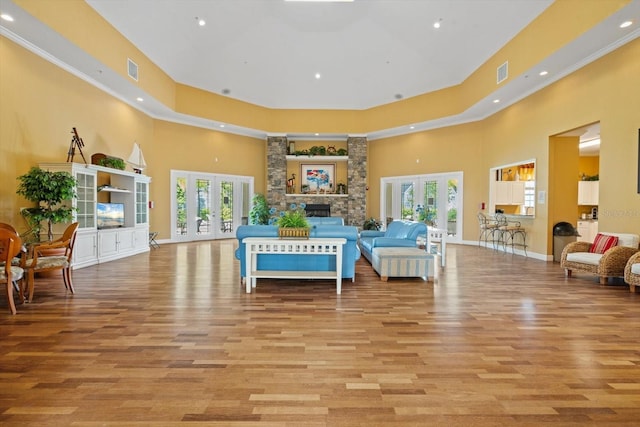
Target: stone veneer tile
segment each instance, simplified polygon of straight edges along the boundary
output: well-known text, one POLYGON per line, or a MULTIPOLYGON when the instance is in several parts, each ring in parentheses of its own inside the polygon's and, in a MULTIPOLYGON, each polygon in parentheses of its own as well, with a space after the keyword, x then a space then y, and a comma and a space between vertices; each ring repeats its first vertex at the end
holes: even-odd
POLYGON ((348 169, 347 182, 348 195, 346 197, 340 196, 315 196, 311 198, 304 195, 298 195, 286 197, 287 167, 287 162, 286 158, 288 142, 287 137, 275 136, 267 136, 267 166, 268 176, 266 197, 269 205, 281 210, 285 210, 290 203, 331 204, 331 215, 344 217, 345 224, 361 227, 364 222, 366 213, 366 178, 367 168, 366 145, 367 141, 366 137, 347 137, 347 146, 349 158, 346 164, 348 169))

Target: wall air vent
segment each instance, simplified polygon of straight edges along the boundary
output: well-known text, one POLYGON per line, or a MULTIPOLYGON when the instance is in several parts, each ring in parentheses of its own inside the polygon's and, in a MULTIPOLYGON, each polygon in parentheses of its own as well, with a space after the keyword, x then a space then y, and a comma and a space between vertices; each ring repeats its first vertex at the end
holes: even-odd
POLYGON ((508 78, 508 61, 507 61, 501 65, 497 68, 497 84, 501 84, 500 83, 508 78))
POLYGON ((130 59, 128 58, 127 62, 128 76, 133 79, 133 80, 138 81, 138 65, 130 59))

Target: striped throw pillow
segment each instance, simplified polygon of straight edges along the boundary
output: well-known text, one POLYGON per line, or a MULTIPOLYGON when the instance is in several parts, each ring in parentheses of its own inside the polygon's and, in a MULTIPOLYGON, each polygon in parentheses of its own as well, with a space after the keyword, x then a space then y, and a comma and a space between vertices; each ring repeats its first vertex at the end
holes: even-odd
POLYGON ((603 254, 609 249, 617 245, 618 243, 618 236, 611 236, 598 233, 595 238, 593 243, 590 248, 589 252, 594 253, 603 254))

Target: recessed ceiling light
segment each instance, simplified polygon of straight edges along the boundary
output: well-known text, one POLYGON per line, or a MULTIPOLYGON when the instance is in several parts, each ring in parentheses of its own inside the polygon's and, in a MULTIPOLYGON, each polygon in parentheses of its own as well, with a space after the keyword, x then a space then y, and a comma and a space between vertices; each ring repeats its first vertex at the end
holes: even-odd
POLYGON ((321 74, 319 73, 315 73, 314 77, 317 79, 320 79, 321 78, 321 74))
POLYGON ((629 20, 624 22, 618 27, 622 28, 626 28, 632 25, 633 23, 633 21, 629 20))
POLYGON ((493 103, 499 103, 500 101, 500 99, 495 99, 494 98, 493 103))
POLYGON ((4 13, 0 15, 0 19, 1 18, 6 21, 13 22, 14 20, 14 18, 10 15, 4 13))
POLYGON ((199 26, 204 26, 206 25, 206 21, 205 20, 198 17, 195 17, 195 19, 197 22, 199 26))
POLYGON ((283 0, 286 2, 352 2, 355 0, 283 0))
POLYGON ((319 136, 319 133, 316 133, 313 135, 318 136, 319 136))
POLYGON ((136 99, 138 102, 142 102, 145 100, 141 97, 137 97, 136 99))
POLYGON ((441 18, 433 24, 433 27, 437 29, 441 28, 442 18, 441 18))
POLYGON ((224 128, 226 126, 224 124, 220 124, 219 126, 220 128, 224 128))
POLYGON ((394 97, 399 100, 403 98, 403 95, 401 94, 396 94, 394 97))
POLYGON ((548 74, 548 71, 544 70, 539 73, 540 76, 544 76, 548 74))
POLYGON ((408 127, 411 129, 414 129, 416 127, 412 125, 413 126, 408 127))

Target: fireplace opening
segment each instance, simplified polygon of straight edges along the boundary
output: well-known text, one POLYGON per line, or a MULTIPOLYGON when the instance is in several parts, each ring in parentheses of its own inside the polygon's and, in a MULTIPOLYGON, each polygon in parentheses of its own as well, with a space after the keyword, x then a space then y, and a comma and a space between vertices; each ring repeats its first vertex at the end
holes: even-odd
POLYGON ((307 204, 305 208, 306 216, 311 217, 328 217, 331 215, 330 210, 330 204, 307 204))

